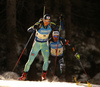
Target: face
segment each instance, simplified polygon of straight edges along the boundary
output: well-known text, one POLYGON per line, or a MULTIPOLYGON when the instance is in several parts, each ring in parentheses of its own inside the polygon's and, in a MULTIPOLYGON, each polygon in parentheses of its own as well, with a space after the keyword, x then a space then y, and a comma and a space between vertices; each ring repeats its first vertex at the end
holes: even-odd
POLYGON ((50 20, 48 19, 44 20, 46 19, 43 19, 44 25, 45 26, 47 26, 50 22, 50 20))
POLYGON ((54 35, 53 38, 54 42, 57 42, 59 37, 58 35, 54 35))

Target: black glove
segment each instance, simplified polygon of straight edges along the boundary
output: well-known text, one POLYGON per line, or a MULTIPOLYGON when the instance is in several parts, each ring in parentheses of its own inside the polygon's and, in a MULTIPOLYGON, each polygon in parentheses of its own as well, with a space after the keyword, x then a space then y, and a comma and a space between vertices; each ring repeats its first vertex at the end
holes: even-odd
POLYGON ((34 29, 37 29, 38 25, 34 25, 34 29))
POLYGON ((63 21, 61 20, 63 20, 63 15, 61 13, 61 17, 60 15, 59 20, 63 21))

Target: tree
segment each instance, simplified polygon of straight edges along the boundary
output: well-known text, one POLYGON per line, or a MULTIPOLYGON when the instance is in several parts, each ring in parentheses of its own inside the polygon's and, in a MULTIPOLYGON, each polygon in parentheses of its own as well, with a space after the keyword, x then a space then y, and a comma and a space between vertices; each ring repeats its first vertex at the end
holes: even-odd
POLYGON ((8 38, 7 41, 8 48, 7 52, 8 50, 7 59, 7 64, 8 70, 13 70, 13 68, 15 64, 17 59, 17 57, 16 53, 17 55, 16 50, 16 0, 7 0, 7 9, 6 7, 7 11, 7 32, 8 30, 7 37, 8 38))
MULTIPOLYGON (((71 5, 70 0, 63 0, 63 3, 65 3, 64 6, 65 4, 65 9, 64 14, 65 12, 64 17, 64 22, 66 26, 65 27, 65 38, 69 40, 71 43, 71 5)), ((71 61, 72 62, 71 60, 72 56, 71 55, 71 51, 69 50, 69 46, 66 50, 65 55, 65 62, 66 66, 65 70, 66 68, 65 73, 65 77, 67 81, 71 81, 71 77, 72 79, 71 74, 72 76, 71 68, 70 68, 72 65, 71 61)))

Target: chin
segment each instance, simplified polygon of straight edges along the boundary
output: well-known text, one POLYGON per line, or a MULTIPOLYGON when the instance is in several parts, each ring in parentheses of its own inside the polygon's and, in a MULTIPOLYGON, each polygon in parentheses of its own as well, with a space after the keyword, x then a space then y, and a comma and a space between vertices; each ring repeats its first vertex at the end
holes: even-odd
POLYGON ((57 42, 57 40, 54 40, 54 42, 57 42))

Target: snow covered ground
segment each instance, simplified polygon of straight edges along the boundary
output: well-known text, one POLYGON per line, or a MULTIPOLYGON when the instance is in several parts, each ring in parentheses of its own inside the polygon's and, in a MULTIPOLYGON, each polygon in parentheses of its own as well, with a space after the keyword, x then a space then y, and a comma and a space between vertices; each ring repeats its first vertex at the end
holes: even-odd
MULTIPOLYGON (((43 82, 37 81, 24 81, 10 80, 0 80, 0 87, 90 87, 86 84, 84 84, 76 85, 76 83, 62 82, 55 82, 41 81, 43 82)), ((92 84, 92 87, 100 87, 100 85, 98 85, 92 84)))
MULTIPOLYGON (((90 85, 88 84, 84 83, 86 84, 80 83, 79 85, 75 85, 77 84, 75 83, 74 82, 78 82, 76 81, 74 81, 72 82, 74 83, 70 82, 57 82, 57 80, 56 80, 52 82, 47 81, 49 80, 43 81, 28 81, 30 80, 22 81, 15 80, 18 79, 19 76, 17 76, 19 75, 13 72, 6 72, 0 75, 0 87, 92 87, 90 86, 91 84, 92 86, 93 87, 100 87, 100 85, 96 84, 92 84, 90 83, 90 85)), ((93 82, 97 79, 95 79, 92 81, 93 82)), ((99 78, 100 78, 99 74, 98 77, 99 78)), ((85 76, 84 78, 86 78, 85 76)), ((99 82, 99 79, 98 80, 99 82)))

